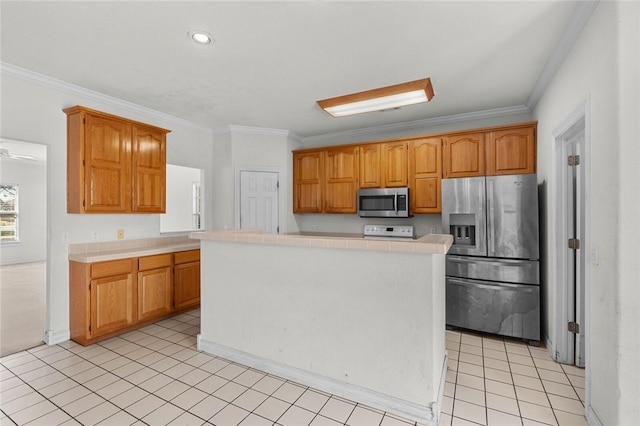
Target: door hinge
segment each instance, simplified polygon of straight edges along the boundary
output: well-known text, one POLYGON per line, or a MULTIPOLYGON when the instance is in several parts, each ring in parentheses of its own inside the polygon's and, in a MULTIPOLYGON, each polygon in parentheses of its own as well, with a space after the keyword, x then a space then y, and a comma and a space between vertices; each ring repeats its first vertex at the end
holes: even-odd
POLYGON ((575 334, 579 334, 580 332, 580 327, 578 323, 571 321, 572 322, 568 322, 568 331, 575 334))
POLYGON ((580 164, 580 156, 578 155, 569 155, 568 158, 568 165, 571 166, 576 166, 580 164))
POLYGON ((90 324, 89 327, 89 333, 91 333, 92 329, 90 324))
POLYGON ((83 207, 86 207, 86 204, 84 198, 82 202, 83 207))
POLYGON ((280 187, 279 181, 277 181, 276 186, 277 189, 281 188, 280 187))
POLYGON ((277 234, 279 234, 279 230, 280 232, 279 227, 280 226, 277 226, 276 231, 277 234))
POLYGON ((90 282, 89 287, 89 291, 91 291, 92 286, 90 282))
POLYGON ((568 242, 568 248, 573 250, 577 250, 580 249, 580 240, 578 239, 569 239, 568 242))

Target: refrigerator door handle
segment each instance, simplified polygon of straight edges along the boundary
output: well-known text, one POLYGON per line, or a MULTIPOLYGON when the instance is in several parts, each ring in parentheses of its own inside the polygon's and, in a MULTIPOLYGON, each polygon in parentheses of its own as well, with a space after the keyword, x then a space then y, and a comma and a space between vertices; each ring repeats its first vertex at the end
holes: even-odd
POLYGON ((488 250, 488 256, 495 256, 495 243, 494 238, 495 232, 494 209, 494 184, 491 179, 487 179, 486 183, 487 185, 487 200, 488 222, 487 234, 488 250))
POLYGON ((494 284, 483 284, 483 281, 479 281, 470 279, 460 279, 449 277, 445 278, 447 283, 456 285, 471 286, 477 288, 487 289, 494 290, 499 290, 500 287, 505 288, 511 288, 520 292, 526 293, 530 293, 534 291, 538 287, 524 284, 520 284, 504 283, 502 282, 494 284))

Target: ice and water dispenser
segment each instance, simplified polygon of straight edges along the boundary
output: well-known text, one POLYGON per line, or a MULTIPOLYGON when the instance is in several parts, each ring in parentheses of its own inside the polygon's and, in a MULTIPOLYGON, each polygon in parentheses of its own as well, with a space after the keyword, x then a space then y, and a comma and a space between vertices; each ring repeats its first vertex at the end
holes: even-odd
POLYGON ((450 234, 454 236, 453 243, 454 245, 463 246, 476 246, 476 221, 475 214, 471 213, 472 214, 449 214, 449 227, 450 234))

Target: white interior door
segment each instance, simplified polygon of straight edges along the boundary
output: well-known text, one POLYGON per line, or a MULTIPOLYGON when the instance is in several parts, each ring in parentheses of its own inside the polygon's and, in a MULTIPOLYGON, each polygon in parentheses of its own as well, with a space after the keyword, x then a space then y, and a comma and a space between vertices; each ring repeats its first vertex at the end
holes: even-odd
POLYGON ((585 289, 584 270, 585 266, 584 227, 584 164, 580 164, 584 158, 584 127, 579 132, 569 138, 566 143, 568 154, 573 156, 573 165, 568 165, 569 169, 566 182, 567 190, 570 194, 570 201, 573 205, 567 218, 567 229, 580 244, 577 249, 567 249, 572 252, 570 265, 572 269, 573 280, 568 282, 574 297, 569 299, 569 311, 572 316, 571 320, 577 324, 577 328, 572 334, 571 339, 574 345, 573 362, 576 366, 585 368, 585 289))
POLYGON ((585 309, 585 252, 586 248, 585 227, 585 142, 584 120, 580 120, 561 136, 560 152, 561 172, 560 198, 563 202, 561 224, 558 242, 558 251, 561 255, 558 295, 563 302, 557 324, 561 333, 557 350, 556 361, 573 364, 579 367, 585 367, 585 336, 586 332, 585 309))
POLYGON ((278 214, 279 211, 278 194, 279 187, 278 172, 240 171, 240 228, 261 230, 266 233, 271 233, 275 234, 279 233, 278 214))

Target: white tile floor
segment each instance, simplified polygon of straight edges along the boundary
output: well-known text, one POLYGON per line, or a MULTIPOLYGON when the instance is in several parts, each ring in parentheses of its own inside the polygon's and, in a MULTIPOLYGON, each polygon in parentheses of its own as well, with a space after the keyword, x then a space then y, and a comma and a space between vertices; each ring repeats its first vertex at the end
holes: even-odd
MULTIPOLYGON (((144 425, 238 425, 325 426, 338 425, 361 426, 408 426, 416 423, 338 397, 197 351, 195 337, 199 331, 199 311, 193 311, 87 347, 70 342, 52 346, 38 346, 0 359, 0 425, 144 425)), ((447 344, 450 360, 441 425, 574 425, 587 424, 583 417, 584 381, 583 371, 553 363, 544 349, 538 349, 514 342, 457 332, 447 331, 447 344)))
POLYGON ((585 382, 583 369, 555 363, 546 349, 527 345, 516 340, 464 332, 446 331, 446 345, 449 356, 449 362, 441 420, 441 425, 454 426, 474 425, 501 426, 517 425, 521 426, 548 425, 570 426, 588 425, 584 416, 585 382))

